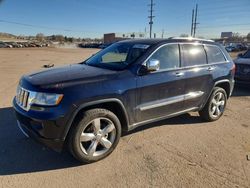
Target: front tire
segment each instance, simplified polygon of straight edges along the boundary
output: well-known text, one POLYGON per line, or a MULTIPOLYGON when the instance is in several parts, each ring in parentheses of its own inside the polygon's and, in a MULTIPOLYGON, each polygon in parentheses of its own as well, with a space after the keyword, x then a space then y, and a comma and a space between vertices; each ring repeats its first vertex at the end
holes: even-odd
POLYGON ((209 99, 203 109, 200 111, 199 112, 200 117, 206 121, 210 121, 209 122, 218 120, 223 114, 226 107, 227 101, 227 95, 224 89, 219 87, 215 87, 209 99))
POLYGON ((116 147, 119 141, 121 134, 121 125, 119 120, 116 115, 112 112, 108 110, 104 109, 92 109, 85 112, 84 113, 83 117, 76 125, 71 131, 68 145, 70 151, 75 158, 81 162, 88 163, 95 162, 104 158, 111 154, 116 147))

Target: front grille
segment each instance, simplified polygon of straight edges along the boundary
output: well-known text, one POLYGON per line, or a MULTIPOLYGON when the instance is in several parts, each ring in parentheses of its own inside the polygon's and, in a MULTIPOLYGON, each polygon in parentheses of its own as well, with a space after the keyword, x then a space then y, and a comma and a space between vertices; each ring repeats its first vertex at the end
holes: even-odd
POLYGON ((19 86, 17 90, 16 101, 19 106, 23 109, 27 111, 28 111, 29 107, 29 98, 30 92, 19 86))

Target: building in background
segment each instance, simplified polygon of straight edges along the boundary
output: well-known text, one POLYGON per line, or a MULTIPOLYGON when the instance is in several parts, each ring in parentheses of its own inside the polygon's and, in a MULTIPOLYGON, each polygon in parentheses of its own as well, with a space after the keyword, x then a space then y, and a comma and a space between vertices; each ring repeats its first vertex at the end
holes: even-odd
POLYGON ((221 32, 221 38, 224 39, 228 39, 233 37, 233 32, 221 32))
POLYGON ((123 40, 128 39, 140 38, 144 38, 146 37, 145 33, 139 32, 135 33, 110 33, 104 34, 104 44, 107 44, 123 40))

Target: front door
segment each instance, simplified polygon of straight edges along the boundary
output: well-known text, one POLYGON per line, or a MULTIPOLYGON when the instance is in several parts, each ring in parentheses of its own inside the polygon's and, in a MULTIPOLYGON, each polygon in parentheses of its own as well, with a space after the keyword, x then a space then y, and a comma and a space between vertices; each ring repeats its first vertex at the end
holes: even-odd
POLYGON ((180 61, 179 44, 165 44, 159 48, 150 56, 146 62, 147 65, 150 60, 156 60, 160 62, 160 69, 157 71, 149 73, 145 75, 139 77, 137 80, 138 93, 137 98, 137 108, 136 106, 137 117, 139 122, 167 116, 183 110, 183 100, 185 89, 184 90, 185 82, 185 76, 180 69, 180 61))

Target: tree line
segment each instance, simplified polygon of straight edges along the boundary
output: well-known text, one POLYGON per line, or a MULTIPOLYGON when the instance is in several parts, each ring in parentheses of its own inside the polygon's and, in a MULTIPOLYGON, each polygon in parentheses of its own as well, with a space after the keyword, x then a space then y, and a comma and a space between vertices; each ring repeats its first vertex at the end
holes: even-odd
POLYGON ((102 42, 102 39, 98 39, 82 38, 68 37, 60 34, 56 35, 45 36, 43 33, 39 33, 35 36, 36 40, 41 41, 46 41, 63 42, 71 42, 69 43, 76 42, 90 42, 88 41, 102 42))

